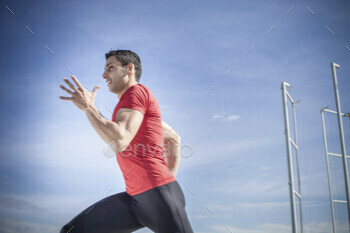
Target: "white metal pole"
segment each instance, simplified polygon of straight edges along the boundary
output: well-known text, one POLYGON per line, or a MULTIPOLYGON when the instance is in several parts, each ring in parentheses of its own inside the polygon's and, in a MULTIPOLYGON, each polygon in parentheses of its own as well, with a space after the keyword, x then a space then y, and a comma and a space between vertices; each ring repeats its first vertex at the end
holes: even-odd
POLYGON ((324 141, 325 150, 326 154, 326 158, 327 170, 328 178, 329 192, 331 208, 332 220, 333 233, 336 233, 336 227, 334 209, 333 197, 332 188, 331 179, 329 161, 328 149, 327 140, 327 136, 325 124, 324 113, 325 108, 324 107, 321 111, 322 125, 323 129, 324 141))
POLYGON ((299 147, 297 130, 296 111, 295 107, 295 103, 294 102, 292 103, 293 111, 294 127, 295 143, 297 147, 295 148, 296 164, 297 168, 298 184, 298 191, 300 196, 299 199, 299 206, 300 224, 300 229, 301 233, 303 233, 303 220, 302 207, 301 188, 300 176, 299 161, 299 147))
POLYGON ((348 216, 349 230, 350 228, 350 201, 349 192, 350 194, 349 188, 349 184, 348 169, 346 153, 345 142, 343 131, 342 115, 340 102, 339 95, 337 79, 336 72, 336 68, 340 68, 340 65, 339 65, 335 63, 331 62, 331 64, 333 79, 334 92, 336 101, 336 102, 338 121, 339 132, 340 138, 342 155, 345 184, 346 197, 347 201, 348 212, 348 216))
POLYGON ((292 233, 297 233, 296 222, 295 202, 294 195, 294 187, 293 174, 291 154, 290 139, 289 126, 289 122, 287 104, 286 87, 289 86, 287 87, 291 86, 286 82, 282 82, 281 88, 282 90, 282 98, 285 128, 285 137, 286 143, 287 161, 288 166, 289 188, 290 199, 291 213, 291 217, 292 233))

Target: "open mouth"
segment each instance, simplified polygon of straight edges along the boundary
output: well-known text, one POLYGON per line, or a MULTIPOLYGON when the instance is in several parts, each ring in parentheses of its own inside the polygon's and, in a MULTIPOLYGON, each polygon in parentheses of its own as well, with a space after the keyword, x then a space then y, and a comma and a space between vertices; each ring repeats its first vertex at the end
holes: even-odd
POLYGON ((107 82, 107 86, 108 86, 113 82, 109 81, 107 82))

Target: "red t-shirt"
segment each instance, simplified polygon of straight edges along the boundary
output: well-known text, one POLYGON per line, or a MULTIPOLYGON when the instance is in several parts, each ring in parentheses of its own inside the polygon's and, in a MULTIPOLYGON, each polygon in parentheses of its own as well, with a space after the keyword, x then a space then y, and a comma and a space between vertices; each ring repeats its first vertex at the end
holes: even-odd
POLYGON ((161 120, 161 116, 159 104, 152 92, 148 88, 139 83, 128 88, 123 94, 113 112, 112 121, 115 121, 116 116, 119 109, 122 108, 134 109, 142 113, 144 117, 138 132, 133 132, 135 135, 129 146, 122 152, 116 154, 117 161, 123 174, 126 186, 126 192, 130 195, 135 195, 156 187, 175 181, 175 177, 169 169, 165 161, 163 147, 164 141, 161 120))

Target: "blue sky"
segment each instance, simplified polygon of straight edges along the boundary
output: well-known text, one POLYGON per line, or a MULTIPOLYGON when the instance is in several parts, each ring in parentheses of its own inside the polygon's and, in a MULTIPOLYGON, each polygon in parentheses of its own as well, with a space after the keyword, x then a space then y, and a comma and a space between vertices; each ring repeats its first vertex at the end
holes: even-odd
MULTIPOLYGON (((195 232, 280 233, 291 232, 287 170, 280 84, 284 80, 294 87, 290 92, 294 98, 301 101, 297 106, 297 112, 302 193, 304 232, 325 233, 331 231, 331 218, 320 109, 326 106, 335 110, 330 61, 336 62, 342 67, 337 70, 343 112, 350 112, 349 76, 350 72, 350 4, 346 1, 219 1, 101 1, 97 2, 69 1, 1 1, 0 66, 1 79, 0 106, 3 110, 1 115, 0 212, 0 232, 58 232, 60 227, 85 208, 108 195, 124 191, 124 182, 116 160, 104 156, 105 144, 94 131, 83 112, 70 103, 61 100, 57 97, 65 94, 58 86, 73 72, 85 87, 103 86, 97 91, 96 106, 105 117, 111 119, 111 113, 118 101, 117 96, 108 92, 108 88, 101 76, 105 61, 104 54, 111 49, 130 49, 140 54, 144 72, 139 82, 151 89, 160 103, 163 120, 172 126, 182 137, 184 155, 177 178, 186 196, 186 210, 195 232)), ((335 118, 327 115, 330 146, 334 152, 339 152, 335 118)), ((332 160, 337 198, 342 198, 340 163, 332 160)), ((344 205, 336 208, 340 229, 347 230, 344 205)), ((344 122, 348 151, 350 151, 350 125, 348 119, 344 122)), ((138 232, 151 232, 145 229, 138 232)))

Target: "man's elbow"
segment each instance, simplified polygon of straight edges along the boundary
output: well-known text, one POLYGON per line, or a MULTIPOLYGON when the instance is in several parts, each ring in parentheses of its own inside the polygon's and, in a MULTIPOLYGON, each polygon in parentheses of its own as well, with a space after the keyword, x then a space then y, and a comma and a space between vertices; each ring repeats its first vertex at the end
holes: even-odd
POLYGON ((121 139, 119 140, 118 140, 115 142, 116 148, 117 153, 121 153, 122 152, 128 148, 130 144, 130 141, 128 141, 124 139, 125 140, 121 139))
POLYGON ((175 137, 172 138, 172 141, 176 142, 177 144, 181 144, 181 137, 177 134, 173 136, 175 137))
POLYGON ((114 141, 110 141, 108 144, 108 145, 113 152, 115 153, 119 153, 117 143, 114 141))
POLYGON ((116 153, 120 153, 124 151, 126 147, 124 147, 122 142, 120 141, 112 141, 108 144, 109 146, 115 154, 116 153))

